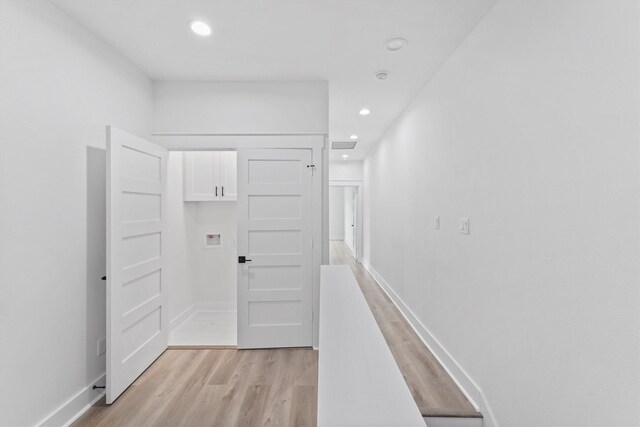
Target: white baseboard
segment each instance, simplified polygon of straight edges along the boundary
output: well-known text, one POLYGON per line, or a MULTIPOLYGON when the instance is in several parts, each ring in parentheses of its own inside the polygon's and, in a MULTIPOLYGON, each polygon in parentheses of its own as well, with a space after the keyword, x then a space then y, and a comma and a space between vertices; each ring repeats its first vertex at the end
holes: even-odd
POLYGON ((106 378, 104 373, 98 378, 54 411, 41 422, 37 424, 40 426, 54 427, 69 426, 75 421, 100 399, 104 394, 104 389, 99 389, 93 390, 93 385, 105 385, 106 378))
POLYGON ((170 331, 172 331, 193 314, 199 311, 236 311, 237 307, 236 301, 217 301, 215 302, 200 302, 194 303, 170 321, 170 331))
POLYGON ((237 309, 237 301, 218 301, 216 302, 204 302, 196 303, 197 307, 196 311, 231 311, 235 312, 237 309))
POLYGON ((344 241, 344 236, 337 235, 333 235, 331 236, 330 236, 329 240, 334 241, 344 241))
POLYGON ((484 418, 484 427, 499 427, 494 415, 483 391, 464 369, 418 318, 407 305, 396 293, 393 289, 375 269, 371 265, 368 260, 363 260, 362 264, 385 292, 417 334, 476 409, 481 412, 484 418))
POLYGON ((351 252, 353 252, 353 246, 349 244, 345 239, 344 241, 345 245, 348 247, 351 252))
POLYGON ((196 309, 196 304, 193 304, 190 306, 178 315, 171 320, 170 321, 170 328, 169 326, 170 331, 173 331, 177 326, 181 324, 188 318, 193 314, 195 313, 196 309))
MULTIPOLYGON (((42 421, 36 425, 46 427, 53 427, 68 426, 75 421, 104 395, 104 389, 99 389, 93 390, 94 385, 104 386, 106 382, 106 376, 103 374, 50 414, 42 421)), ((235 301, 225 301, 223 302, 203 302, 193 304, 173 319, 170 322, 170 330, 172 330, 197 311, 235 311, 237 305, 235 301)))

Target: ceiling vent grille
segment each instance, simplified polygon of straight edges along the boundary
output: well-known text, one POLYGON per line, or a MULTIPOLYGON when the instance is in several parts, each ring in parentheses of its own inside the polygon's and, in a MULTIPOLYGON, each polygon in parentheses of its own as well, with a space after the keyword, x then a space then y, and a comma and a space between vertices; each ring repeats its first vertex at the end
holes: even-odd
POLYGON ((357 143, 357 141, 349 141, 345 142, 334 141, 332 144, 331 148, 334 149, 354 149, 357 143))

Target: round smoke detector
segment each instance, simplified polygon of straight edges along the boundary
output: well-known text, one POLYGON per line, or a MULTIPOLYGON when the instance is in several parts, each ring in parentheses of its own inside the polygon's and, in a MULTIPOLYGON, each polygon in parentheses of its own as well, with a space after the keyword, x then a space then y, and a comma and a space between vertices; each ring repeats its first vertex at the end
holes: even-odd
POLYGON ((395 38, 389 40, 385 43, 386 49, 390 51, 397 51, 403 48, 407 45, 407 40, 402 38, 395 38))
POLYGON ((389 75, 388 72, 382 71, 375 73, 376 80, 385 80, 387 79, 389 75))

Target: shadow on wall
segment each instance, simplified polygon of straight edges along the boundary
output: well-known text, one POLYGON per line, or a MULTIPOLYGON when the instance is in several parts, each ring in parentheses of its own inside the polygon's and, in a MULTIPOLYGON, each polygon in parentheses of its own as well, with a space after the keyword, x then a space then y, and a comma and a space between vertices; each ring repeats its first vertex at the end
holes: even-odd
POLYGON ((87 169, 86 188, 87 194, 86 219, 87 235, 86 248, 86 311, 86 383, 89 384, 96 379, 94 372, 104 372, 106 368, 106 361, 105 354, 97 357, 97 341, 106 336, 106 281, 100 280, 106 273, 106 149, 87 146, 86 165, 87 169))

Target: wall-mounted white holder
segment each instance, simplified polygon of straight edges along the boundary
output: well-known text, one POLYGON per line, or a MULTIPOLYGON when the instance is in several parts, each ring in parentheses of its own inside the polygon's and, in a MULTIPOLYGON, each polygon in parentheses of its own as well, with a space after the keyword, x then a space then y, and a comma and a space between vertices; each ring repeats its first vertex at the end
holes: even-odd
POLYGON ((461 234, 465 234, 468 235, 469 233, 469 218, 460 218, 459 221, 459 231, 461 234))
POLYGON ((221 235, 220 233, 206 233, 204 237, 204 247, 207 248, 219 248, 222 246, 221 235))

